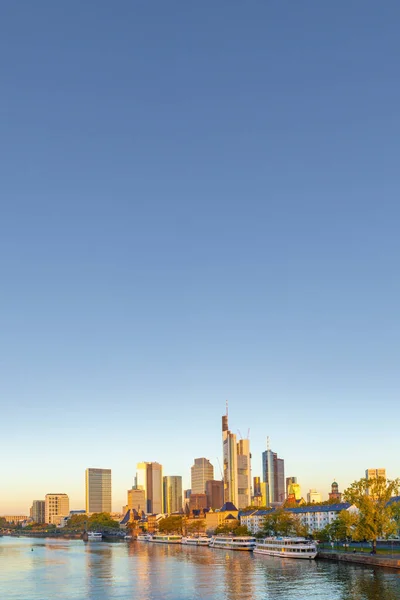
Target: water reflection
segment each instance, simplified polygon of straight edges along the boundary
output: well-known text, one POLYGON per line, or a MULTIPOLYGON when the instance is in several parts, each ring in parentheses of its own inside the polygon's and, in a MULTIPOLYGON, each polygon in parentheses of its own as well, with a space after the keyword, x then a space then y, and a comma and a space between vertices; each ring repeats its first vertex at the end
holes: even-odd
POLYGON ((136 542, 130 544, 84 543, 80 541, 61 541, 0 538, 0 580, 1 600, 137 600, 281 600, 400 600, 400 573, 353 565, 347 565, 324 561, 305 561, 275 558, 215 549, 161 545, 136 542))

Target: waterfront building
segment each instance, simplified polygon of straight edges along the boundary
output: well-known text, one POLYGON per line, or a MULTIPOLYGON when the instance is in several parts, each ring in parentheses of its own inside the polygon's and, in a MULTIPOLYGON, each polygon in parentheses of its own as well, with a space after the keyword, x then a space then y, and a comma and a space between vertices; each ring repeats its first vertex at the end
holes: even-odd
POLYGON ((219 511, 211 511, 207 512, 205 516, 206 522, 206 530, 211 533, 219 526, 227 526, 233 528, 239 524, 239 512, 237 508, 230 502, 226 502, 219 511))
POLYGON ((146 512, 152 514, 159 514, 163 512, 163 490, 162 469, 162 465, 156 462, 142 462, 137 464, 136 487, 145 491, 146 503, 146 512))
POLYGON ((235 435, 229 430, 228 421, 228 413, 222 417, 223 464, 224 498, 224 502, 230 502, 239 508, 243 508, 250 505, 251 501, 251 464, 250 443, 248 439, 241 439, 238 443, 235 435))
POLYGON ((321 494, 314 489, 310 489, 308 493, 307 494, 307 503, 311 503, 318 504, 322 501, 321 494))
POLYGON ((138 513, 142 512, 146 512, 146 503, 145 490, 133 488, 127 491, 127 504, 123 512, 125 513, 128 510, 134 510, 138 512, 138 513))
POLYGON ((69 515, 69 498, 67 494, 63 493, 51 493, 45 495, 45 523, 52 524, 56 524, 57 517, 69 515))
POLYGON ((112 498, 111 469, 87 468, 85 474, 86 500, 86 510, 87 514, 107 512, 105 513, 111 513, 112 507, 111 496, 112 498))
POLYGON ((237 467, 238 471, 237 475, 238 495, 238 508, 240 509, 250 506, 251 502, 251 464, 250 443, 249 439, 240 439, 237 445, 237 467))
POLYGON ((206 487, 206 481, 214 479, 214 468, 208 459, 204 458, 196 458, 192 467, 191 468, 191 489, 192 493, 197 494, 204 494, 206 487))
POLYGON ((164 513, 169 514, 179 512, 182 510, 183 503, 182 492, 182 476, 163 476, 163 487, 164 509, 164 513))
MULTIPOLYGON (((356 509, 348 503, 337 503, 339 504, 295 507, 284 508, 285 512, 296 515, 302 525, 306 526, 310 534, 315 531, 320 531, 335 521, 342 510, 354 511, 356 509)), ((240 513, 240 524, 246 526, 253 535, 259 532, 263 529, 264 521, 266 516, 271 513, 274 509, 267 510, 257 510, 244 513, 240 513)))
POLYGON ((43 500, 34 500, 32 504, 31 511, 31 517, 34 523, 42 524, 45 523, 45 501, 43 500))
POLYGON ((222 480, 210 480, 206 482, 207 508, 220 509, 224 503, 224 485, 222 480))
POLYGON ((284 459, 279 458, 278 455, 269 448, 269 440, 267 446, 267 450, 262 453, 263 477, 263 482, 267 484, 266 495, 267 497, 265 506, 269 507, 274 504, 283 503, 285 499, 285 488, 284 465, 284 459))
POLYGON ((331 491, 329 494, 329 500, 336 500, 337 502, 341 502, 341 499, 342 495, 339 491, 339 487, 337 482, 335 481, 334 481, 331 486, 331 491))
POLYGON ((1 518, 5 519, 6 522, 10 524, 19 525, 17 524, 22 523, 28 520, 28 516, 26 515, 5 515, 1 518))

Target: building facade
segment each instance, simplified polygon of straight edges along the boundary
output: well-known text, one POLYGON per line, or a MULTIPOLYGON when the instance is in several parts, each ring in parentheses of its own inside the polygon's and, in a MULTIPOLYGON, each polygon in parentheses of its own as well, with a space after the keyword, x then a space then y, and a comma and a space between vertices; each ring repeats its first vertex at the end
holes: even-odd
POLYGON ((192 467, 191 468, 191 487, 192 493, 197 494, 204 494, 206 487, 206 481, 214 479, 214 468, 208 459, 204 458, 196 458, 192 467))
POLYGON ((182 485, 182 476, 163 476, 163 487, 164 509, 164 513, 169 514, 179 512, 181 511, 183 506, 182 485))
POLYGON ((237 445, 237 474, 238 496, 238 508, 241 509, 251 505, 251 464, 250 443, 249 439, 240 439, 237 445))
POLYGON ((339 487, 337 482, 335 481, 334 481, 331 486, 331 491, 329 494, 329 500, 336 500, 337 502, 341 502, 341 499, 342 495, 339 491, 339 487))
POLYGON ((31 512, 31 517, 34 523, 42 524, 45 523, 45 501, 43 500, 34 500, 32 505, 31 512))
POLYGON ((143 462, 137 464, 136 488, 139 489, 144 490, 146 499, 146 512, 152 514, 161 514, 163 511, 163 490, 162 465, 156 462, 143 462))
POLYGON ((147 507, 146 504, 145 490, 133 488, 127 491, 127 503, 126 510, 136 510, 138 513, 145 512, 147 507))
POLYGON ((61 493, 53 493, 51 494, 46 494, 45 499, 45 523, 52 524, 57 524, 59 521, 59 517, 65 516, 69 516, 69 498, 67 494, 61 493))
POLYGON ((224 502, 229 502, 238 507, 238 495, 237 472, 237 446, 236 435, 230 432, 228 425, 228 415, 224 415, 222 418, 222 430, 223 452, 223 466, 224 488, 224 502))
POLYGON ((321 496, 321 495, 318 491, 314 489, 310 489, 308 493, 307 494, 307 503, 313 503, 318 504, 322 501, 321 496))
POLYGON ((112 494, 111 469, 87 468, 85 474, 86 500, 86 511, 88 514, 105 512, 107 513, 111 513, 112 507, 112 494))
POLYGON ((224 503, 224 485, 222 480, 210 480, 206 482, 207 508, 212 508, 213 510, 221 508, 224 503))
POLYGON ((278 457, 277 453, 274 452, 268 448, 267 450, 262 453, 263 477, 263 481, 267 486, 266 494, 267 498, 266 506, 270 506, 274 504, 283 503, 285 500, 285 487, 284 464, 284 460, 278 457))

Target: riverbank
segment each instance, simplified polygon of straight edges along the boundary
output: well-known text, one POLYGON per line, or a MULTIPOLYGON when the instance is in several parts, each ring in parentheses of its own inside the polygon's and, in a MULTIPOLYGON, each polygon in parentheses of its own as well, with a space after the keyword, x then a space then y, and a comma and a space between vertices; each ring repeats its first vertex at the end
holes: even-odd
POLYGON ((357 564, 361 564, 371 566, 375 566, 400 570, 400 562, 399 558, 393 558, 386 556, 368 555, 361 553, 349 553, 329 551, 318 551, 318 559, 357 564))

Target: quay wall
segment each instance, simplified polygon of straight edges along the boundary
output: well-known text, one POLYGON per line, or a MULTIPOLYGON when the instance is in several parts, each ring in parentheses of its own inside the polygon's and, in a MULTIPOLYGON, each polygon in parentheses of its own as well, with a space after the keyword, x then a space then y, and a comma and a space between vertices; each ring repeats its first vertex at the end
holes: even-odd
POLYGON ((369 566, 376 566, 400 570, 400 562, 399 558, 394 558, 383 556, 364 555, 356 554, 320 551, 318 554, 318 559, 335 560, 333 561, 368 565, 369 566))

